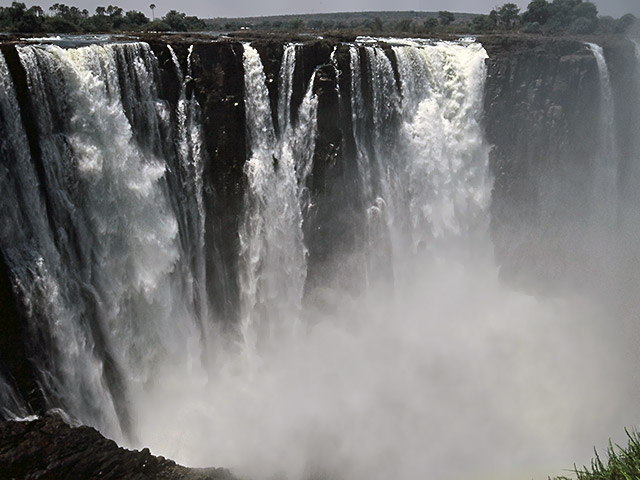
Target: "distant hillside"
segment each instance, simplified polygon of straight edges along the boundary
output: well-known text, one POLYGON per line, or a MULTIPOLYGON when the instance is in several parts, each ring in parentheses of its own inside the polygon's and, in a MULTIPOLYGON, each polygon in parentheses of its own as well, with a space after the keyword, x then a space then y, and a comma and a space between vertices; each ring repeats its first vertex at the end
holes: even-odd
MULTIPOLYGON (((284 15, 229 18, 222 17, 204 20, 210 29, 217 30, 237 30, 241 29, 262 30, 336 30, 349 29, 379 31, 392 31, 401 30, 406 31, 408 25, 415 29, 434 28, 439 23, 439 12, 403 11, 369 11, 361 12, 321 13, 293 15, 284 15)), ((464 25, 472 21, 477 14, 454 12, 451 25, 464 25)))

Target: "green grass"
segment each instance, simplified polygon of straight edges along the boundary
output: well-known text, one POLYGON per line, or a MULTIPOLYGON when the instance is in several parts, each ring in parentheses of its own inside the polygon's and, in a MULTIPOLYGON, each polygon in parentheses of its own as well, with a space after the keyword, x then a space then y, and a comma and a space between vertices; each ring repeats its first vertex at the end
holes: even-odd
MULTIPOLYGON (((584 467, 581 469, 575 468, 575 477, 579 480, 640 480, 640 434, 636 431, 630 432, 626 430, 628 438, 628 444, 625 448, 618 445, 609 444, 607 451, 607 460, 603 461, 596 451, 595 458, 591 463, 591 467, 584 467)), ((570 477, 557 477, 553 480, 570 480, 570 477)))

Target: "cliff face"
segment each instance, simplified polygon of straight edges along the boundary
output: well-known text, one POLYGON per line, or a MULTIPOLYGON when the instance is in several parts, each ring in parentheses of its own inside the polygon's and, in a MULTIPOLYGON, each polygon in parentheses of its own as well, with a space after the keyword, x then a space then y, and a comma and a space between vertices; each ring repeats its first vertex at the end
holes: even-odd
MULTIPOLYGON (((484 129, 493 148, 490 159, 494 182, 491 212, 491 227, 498 264, 508 281, 521 282, 532 274, 542 281, 558 279, 574 268, 588 251, 576 241, 589 221, 589 186, 593 180, 593 158, 601 143, 602 111, 599 72, 593 53, 581 41, 515 37, 480 38, 489 55, 485 96, 484 129)), ((243 206, 245 185, 244 164, 248 151, 245 121, 242 43, 232 40, 206 41, 183 38, 146 38, 159 62, 159 95, 173 108, 179 100, 182 84, 168 45, 174 50, 183 73, 192 65, 184 93, 198 99, 203 133, 205 228, 207 293, 216 317, 232 325, 238 314, 238 230, 243 206)), ((309 251, 307 286, 330 284, 344 288, 358 288, 341 279, 340 271, 350 272, 349 280, 362 271, 362 265, 350 263, 364 227, 354 223, 364 207, 358 188, 350 92, 352 81, 350 47, 335 40, 305 40, 297 54, 290 109, 295 117, 310 78, 318 98, 318 134, 308 186, 313 197, 304 224, 306 245, 309 251)), ((632 187, 640 177, 633 161, 640 153, 637 131, 639 102, 634 46, 625 40, 597 39, 603 46, 609 67, 616 109, 617 143, 620 149, 619 185, 630 202, 635 199, 632 187)), ((0 368, 36 412, 46 408, 29 362, 42 352, 20 324, 21 299, 15 310, 10 282, 1 281, 0 290, 2 303, 0 351, 5 362, 0 368)), ((14 82, 32 157, 37 165, 42 162, 25 77, 13 43, 1 46, 14 82)), ((258 39, 251 43, 259 52, 265 71, 273 116, 277 111, 277 80, 284 48, 284 39, 258 39)), ((360 48, 363 101, 371 106, 373 93, 367 57, 360 48)), ((180 182, 178 168, 171 166, 168 182, 180 182)), ((386 47, 384 51, 399 76, 393 50, 386 47)), ((7 280, 6 272, 0 269, 2 279, 7 280)))
MULTIPOLYGON (((603 107, 600 75, 594 54, 584 42, 566 39, 482 38, 482 42, 489 55, 485 102, 485 127, 488 140, 493 146, 490 159, 495 182, 492 195, 491 226, 497 261, 504 278, 517 283, 536 283, 549 291, 559 286, 560 279, 573 278, 573 282, 585 285, 590 283, 579 277, 593 273, 590 257, 602 252, 594 252, 595 246, 582 244, 582 240, 601 219, 594 218, 594 185, 603 173, 597 163, 603 154, 604 132, 611 128, 615 135, 615 162, 617 190, 622 193, 630 179, 626 172, 633 170, 637 159, 638 88, 634 47, 630 41, 619 38, 595 39, 603 46, 613 95, 614 118, 607 120, 603 107)), ((600 198, 596 203, 606 203, 610 199, 600 198)), ((621 203, 614 207, 620 215, 621 203)), ((612 231, 600 234, 614 236, 612 231)))
MULTIPOLYGON (((487 140, 494 146, 490 158, 494 181, 491 216, 492 230, 497 259, 507 276, 516 277, 530 267, 539 269, 539 273, 554 271, 560 259, 548 254, 550 245, 567 239, 558 233, 569 219, 564 217, 570 210, 581 216, 580 206, 585 205, 590 153, 597 149, 600 96, 597 66, 593 55, 583 43, 567 40, 532 40, 501 38, 483 42, 489 54, 485 106, 487 140), (562 180, 573 177, 567 185, 562 180)), ((571 251, 570 245, 556 245, 564 252, 571 251)))

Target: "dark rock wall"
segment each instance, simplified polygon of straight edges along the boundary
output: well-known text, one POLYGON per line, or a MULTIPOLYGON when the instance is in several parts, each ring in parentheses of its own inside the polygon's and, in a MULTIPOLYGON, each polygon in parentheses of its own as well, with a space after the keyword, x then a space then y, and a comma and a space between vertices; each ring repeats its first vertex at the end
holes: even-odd
MULTIPOLYGON (((497 260, 508 277, 518 277, 531 266, 548 275, 553 268, 561 268, 562 259, 547 256, 549 245, 563 240, 557 229, 562 228, 564 213, 558 209, 567 208, 579 216, 584 188, 590 155, 597 147, 597 132, 600 104, 600 95, 597 65, 593 56, 583 43, 567 40, 528 40, 501 38, 484 41, 489 57, 485 104, 485 126, 488 141, 493 145, 490 160, 495 183, 492 195, 491 224, 497 260), (570 185, 558 186, 565 179, 571 179, 570 185), (560 191, 549 192, 557 184, 560 191)), ((568 246, 554 245, 564 251, 568 246)))
POLYGON ((108 479, 129 480, 233 480, 234 478, 229 471, 221 468, 193 469, 183 467, 170 460, 152 455, 148 449, 133 451, 121 448, 113 441, 105 438, 93 428, 84 426, 73 427, 66 424, 59 416, 49 415, 34 421, 24 422, 0 421, 0 478, 7 479, 74 480, 108 479))
POLYGON ((205 228, 205 242, 208 252, 206 270, 209 299, 219 319, 235 319, 238 293, 237 285, 233 279, 237 278, 238 239, 236 234, 243 200, 243 168, 247 153, 244 102, 244 74, 242 60, 242 45, 233 42, 195 43, 193 53, 193 90, 202 110, 202 120, 206 157, 204 173, 206 219, 205 228))
MULTIPOLYGON (((485 127, 488 140, 493 146, 490 159, 495 184, 492 196, 491 225, 497 261, 504 277, 516 282, 553 289, 563 282, 581 283, 580 276, 592 253, 585 250, 580 241, 590 227, 590 186, 593 181, 595 155, 601 143, 601 98, 599 74, 595 58, 584 42, 567 39, 535 39, 502 37, 481 39, 489 55, 485 103, 485 127)), ((618 129, 618 143, 629 163, 632 156, 630 149, 632 135, 629 127, 637 122, 637 99, 633 98, 633 72, 636 67, 631 42, 619 39, 598 39, 604 46, 614 94, 618 129)))
MULTIPOLYGON (((494 182, 491 213, 491 226, 497 262, 505 279, 528 288, 553 291, 562 286, 598 288, 598 280, 592 278, 605 260, 593 258, 604 255, 582 241, 596 226, 592 215, 593 201, 594 164, 602 139, 602 123, 600 81, 595 56, 581 40, 510 37, 481 39, 489 55, 485 102, 485 127, 488 140, 493 146, 490 159, 494 182)), ((620 192, 635 190, 629 173, 637 163, 638 102, 637 63, 632 43, 619 37, 590 40, 603 46, 613 90, 616 116, 615 127, 620 160, 618 186, 620 192)), ((610 245, 612 251, 620 246, 610 245)), ((619 232, 610 232, 613 238, 619 232)), ((617 262, 612 258, 606 262, 617 262)))

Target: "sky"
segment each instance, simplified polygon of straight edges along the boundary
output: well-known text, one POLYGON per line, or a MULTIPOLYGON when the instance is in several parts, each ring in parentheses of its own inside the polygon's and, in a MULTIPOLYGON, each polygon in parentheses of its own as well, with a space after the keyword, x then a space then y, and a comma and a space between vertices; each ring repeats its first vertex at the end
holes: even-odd
MULTIPOLYGON (((42 0, 28 1, 22 0, 27 6, 40 5, 46 10, 51 5, 58 2, 89 10, 92 14, 97 6, 117 5, 127 10, 139 10, 151 17, 149 6, 152 2, 156 4, 155 16, 160 17, 172 9, 203 18, 256 16, 290 14, 340 12, 399 10, 434 11, 447 10, 454 12, 487 13, 496 6, 503 4, 510 0, 321 0, 311 1, 289 0, 237 0, 233 1, 191 0, 182 0, 178 3, 173 0, 53 0, 42 0)), ((640 0, 594 0, 601 15, 610 15, 617 18, 626 13, 632 13, 640 18, 640 0)), ((524 10, 531 0, 511 0, 524 10)), ((9 6, 11 1, 1 0, 0 5, 9 6)))

